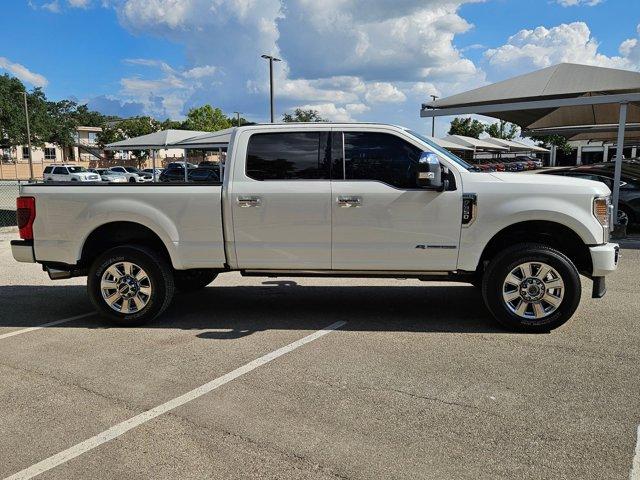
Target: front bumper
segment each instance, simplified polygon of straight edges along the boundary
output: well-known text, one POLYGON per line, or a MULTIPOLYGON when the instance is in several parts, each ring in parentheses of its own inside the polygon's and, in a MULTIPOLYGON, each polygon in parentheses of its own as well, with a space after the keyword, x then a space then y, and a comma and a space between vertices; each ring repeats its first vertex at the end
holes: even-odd
POLYGON ((617 268, 619 257, 619 244, 607 243, 606 244, 589 247, 590 251, 593 269, 592 270, 592 277, 603 277, 615 271, 617 268))
POLYGON ((11 246, 12 254, 15 260, 19 262, 26 263, 35 263, 35 259, 33 245, 33 241, 29 240, 11 240, 11 246))

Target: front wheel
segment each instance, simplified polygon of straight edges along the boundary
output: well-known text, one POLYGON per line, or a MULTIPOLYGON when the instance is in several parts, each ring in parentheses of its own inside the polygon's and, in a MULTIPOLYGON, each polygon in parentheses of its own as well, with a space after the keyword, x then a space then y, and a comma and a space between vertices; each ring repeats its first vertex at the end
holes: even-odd
POLYGON ((581 297, 581 286, 578 272, 572 261, 559 251, 542 244, 520 244, 505 250, 492 259, 487 268, 483 279, 482 290, 484 302, 497 321, 508 329, 530 333, 547 332, 560 326, 569 320, 577 308, 581 297))
POLYGON ((88 291, 91 301, 101 315, 120 325, 127 326, 137 326, 148 322, 159 316, 169 305, 174 295, 174 282, 171 268, 165 259, 147 247, 130 245, 110 249, 95 260, 92 265, 88 277, 88 291))

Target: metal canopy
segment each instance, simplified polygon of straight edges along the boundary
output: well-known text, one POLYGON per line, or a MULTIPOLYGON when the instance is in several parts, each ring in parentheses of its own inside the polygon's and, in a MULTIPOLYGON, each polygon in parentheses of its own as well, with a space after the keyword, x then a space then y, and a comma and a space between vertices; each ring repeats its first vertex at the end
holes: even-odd
POLYGON ((111 150, 137 150, 158 149, 171 148, 177 142, 207 133, 202 131, 180 130, 169 129, 123 140, 106 145, 104 149, 111 150))
POLYGON ((421 117, 429 117, 466 114, 480 114, 511 122, 520 126, 524 131, 558 127, 572 127, 590 125, 617 125, 617 144, 613 192, 614 218, 617 223, 621 169, 626 123, 640 123, 640 73, 600 67, 564 63, 424 104, 421 109, 421 117))
POLYGON ((482 140, 488 143, 492 143, 501 146, 509 148, 509 152, 533 152, 548 153, 550 150, 537 146, 524 144, 516 141, 490 137, 482 139, 482 140))
POLYGON ((205 133, 185 139, 174 144, 176 148, 194 149, 217 148, 226 148, 230 141, 230 139, 235 127, 218 131, 205 133))
POLYGON ((452 143, 468 147, 475 151, 478 150, 490 151, 499 152, 508 152, 509 148, 504 146, 496 145, 496 144, 487 142, 481 139, 459 135, 450 135, 444 139, 452 143))
POLYGON ((474 150, 473 148, 461 145, 462 144, 452 142, 445 139, 435 137, 427 136, 426 138, 434 143, 439 146, 448 150, 472 151, 474 150))

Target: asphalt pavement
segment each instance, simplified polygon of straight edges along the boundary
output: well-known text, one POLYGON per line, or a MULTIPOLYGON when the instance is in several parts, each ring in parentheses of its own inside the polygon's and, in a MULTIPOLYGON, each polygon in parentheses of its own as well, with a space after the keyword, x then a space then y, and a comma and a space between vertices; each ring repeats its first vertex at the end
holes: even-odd
POLYGON ((0 479, 22 472, 22 478, 63 479, 174 478, 373 479, 629 479, 635 458, 634 480, 640 478, 637 437, 640 420, 640 250, 623 250, 620 270, 608 280, 608 294, 601 300, 590 299, 591 282, 583 278, 583 301, 571 322, 552 333, 539 335, 512 334, 498 328, 487 312, 477 291, 470 285, 397 280, 241 278, 237 273, 223 274, 202 292, 178 296, 166 314, 150 326, 130 329, 113 327, 93 313, 82 278, 51 282, 38 266, 13 263, 6 233, 0 239, 0 479))

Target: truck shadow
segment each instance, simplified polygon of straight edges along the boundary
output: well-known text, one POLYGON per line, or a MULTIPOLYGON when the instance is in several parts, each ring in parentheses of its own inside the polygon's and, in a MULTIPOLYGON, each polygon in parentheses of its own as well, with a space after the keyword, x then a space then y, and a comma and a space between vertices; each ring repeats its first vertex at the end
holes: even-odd
MULTIPOLYGON (((225 340, 237 339, 256 332, 273 329, 292 330, 316 330, 338 321, 347 321, 342 330, 462 333, 507 333, 496 324, 484 306, 480 293, 473 287, 465 285, 431 286, 300 286, 289 282, 266 282, 261 286, 210 286, 196 293, 176 295, 170 308, 158 319, 143 328, 170 328, 188 330, 212 330, 197 334, 198 338, 225 340)), ((0 327, 29 327, 92 311, 84 286, 14 286, 0 286, 0 296, 4 305, 0 312, 0 327)), ((112 328, 111 324, 96 315, 55 326, 81 328, 112 328)))

